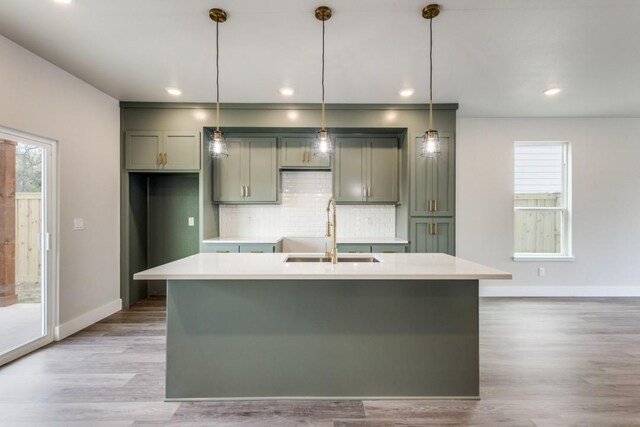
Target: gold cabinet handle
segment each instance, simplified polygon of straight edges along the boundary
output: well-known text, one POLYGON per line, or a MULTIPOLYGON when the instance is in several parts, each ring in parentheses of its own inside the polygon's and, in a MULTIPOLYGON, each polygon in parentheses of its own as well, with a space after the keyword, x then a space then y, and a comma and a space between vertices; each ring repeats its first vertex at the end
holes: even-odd
POLYGON ((367 186, 367 196, 368 198, 371 197, 371 190, 370 186, 367 186))
POLYGON ((434 235, 437 235, 438 233, 438 225, 436 222, 434 225, 434 235))
POLYGON ((241 197, 244 197, 245 195, 244 186, 241 186, 241 197))
POLYGON ((162 164, 162 160, 163 158, 162 153, 158 153, 156 162, 158 166, 162 164))
POLYGON ((428 201, 428 206, 427 208, 428 212, 432 212, 432 201, 430 198, 428 201))
POLYGON ((250 251, 250 253, 264 253, 264 251, 258 250, 254 250, 250 251))
POLYGON ((438 211, 437 204, 437 199, 435 199, 433 200, 434 204, 433 210, 434 212, 438 211))
POLYGON ((163 165, 166 165, 168 161, 168 155, 165 151, 163 158, 164 156, 163 165))
POLYGON ((229 253, 229 251, 227 250, 217 250, 216 253, 229 253))
POLYGON ((245 188, 245 197, 249 197, 250 195, 250 188, 251 187, 247 186, 245 188))

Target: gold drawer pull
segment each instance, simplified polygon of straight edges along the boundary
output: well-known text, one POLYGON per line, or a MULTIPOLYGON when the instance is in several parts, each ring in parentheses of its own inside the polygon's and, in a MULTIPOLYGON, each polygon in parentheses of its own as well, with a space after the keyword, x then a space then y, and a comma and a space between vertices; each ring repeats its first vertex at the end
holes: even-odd
POLYGON ((229 253, 229 251, 227 250, 217 250, 216 253, 229 253))
POLYGON ((264 251, 258 250, 251 250, 250 253, 264 253, 264 251))

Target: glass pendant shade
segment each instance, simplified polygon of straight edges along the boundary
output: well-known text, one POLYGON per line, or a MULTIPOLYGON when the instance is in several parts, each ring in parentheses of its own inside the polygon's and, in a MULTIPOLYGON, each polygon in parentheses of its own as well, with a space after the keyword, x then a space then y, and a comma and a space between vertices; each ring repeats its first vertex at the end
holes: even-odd
POLYGON ((420 153, 421 157, 437 157, 441 152, 441 146, 439 138, 438 131, 430 129, 425 134, 423 138, 420 153))
POLYGON ((326 129, 323 129, 318 132, 314 145, 313 152, 314 156, 319 157, 329 157, 333 152, 333 145, 329 133, 326 129))
POLYGON ((223 133, 218 130, 214 130, 210 140, 209 141, 209 155, 214 158, 225 158, 229 156, 228 151, 228 147, 223 133))

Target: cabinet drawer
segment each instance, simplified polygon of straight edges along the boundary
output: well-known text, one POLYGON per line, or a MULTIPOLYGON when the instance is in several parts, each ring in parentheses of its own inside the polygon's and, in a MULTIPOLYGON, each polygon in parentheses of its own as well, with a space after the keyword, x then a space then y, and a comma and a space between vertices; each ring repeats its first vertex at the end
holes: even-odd
POLYGON ((205 243, 203 246, 203 252, 208 253, 238 253, 240 250, 240 245, 236 244, 217 244, 205 243))
POLYGON ((372 246, 372 253, 405 253, 407 246, 403 244, 376 244, 372 246))
POLYGON ((359 244, 338 244, 338 253, 371 253, 371 245, 359 244))
POLYGON ((276 246, 271 244, 242 244, 239 248, 239 252, 244 253, 272 253, 276 252, 276 246))

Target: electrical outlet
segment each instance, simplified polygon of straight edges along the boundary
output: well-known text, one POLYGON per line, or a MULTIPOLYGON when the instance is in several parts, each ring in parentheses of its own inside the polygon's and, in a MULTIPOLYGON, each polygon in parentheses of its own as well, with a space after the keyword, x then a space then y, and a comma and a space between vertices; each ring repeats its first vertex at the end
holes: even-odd
POLYGON ((73 223, 73 229, 76 230, 84 230, 84 219, 82 218, 74 218, 73 223))
POLYGON ((195 221, 194 217, 188 217, 188 226, 192 227, 195 226, 195 221))
POLYGON ((545 277, 546 272, 544 267, 539 267, 538 270, 538 276, 541 277, 545 277))

